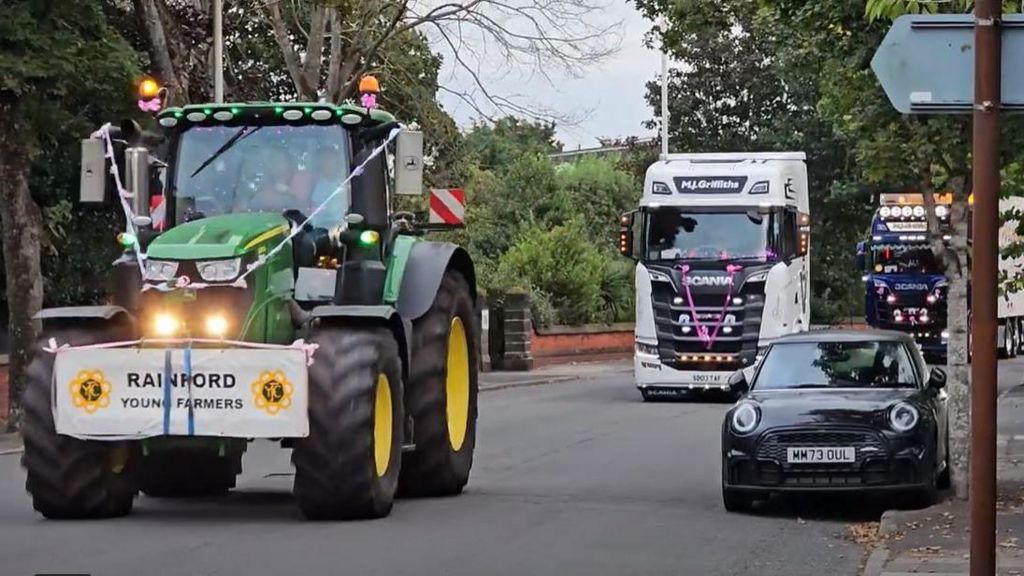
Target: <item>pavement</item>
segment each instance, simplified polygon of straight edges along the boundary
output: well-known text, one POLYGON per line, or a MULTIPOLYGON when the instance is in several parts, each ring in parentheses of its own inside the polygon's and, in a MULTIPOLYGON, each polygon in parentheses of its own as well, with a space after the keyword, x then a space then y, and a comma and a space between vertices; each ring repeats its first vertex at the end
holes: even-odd
MULTIPOLYGON (((968 502, 947 496, 947 500, 924 510, 890 510, 883 515, 878 524, 869 523, 862 527, 862 541, 870 550, 863 576, 906 576, 912 574, 931 574, 935 576, 960 576, 969 574, 969 511, 968 502)), ((997 576, 1024 576, 1024 359, 1000 361, 999 378, 997 469, 998 488, 997 499, 997 576)))
MULTIPOLYGON (((132 516, 108 521, 60 522, 42 520, 31 508, 18 455, 0 456, 0 574, 13 576, 52 573, 104 575, 201 576, 316 574, 495 576, 662 576, 856 576, 865 554, 861 546, 845 538, 847 520, 865 517, 859 503, 808 505, 777 503, 750 515, 727 514, 721 505, 719 439, 722 416, 729 406, 719 403, 643 403, 625 363, 579 366, 571 373, 551 372, 552 378, 574 377, 547 385, 527 385, 518 377, 512 386, 481 393, 477 452, 469 486, 460 497, 398 501, 389 518, 363 522, 312 523, 300 520, 290 493, 292 474, 288 452, 266 442, 254 443, 247 452, 238 488, 226 497, 175 501, 140 497, 132 516)), ((483 379, 487 387, 498 381, 490 376, 483 379)), ((876 520, 885 507, 869 512, 876 520)))

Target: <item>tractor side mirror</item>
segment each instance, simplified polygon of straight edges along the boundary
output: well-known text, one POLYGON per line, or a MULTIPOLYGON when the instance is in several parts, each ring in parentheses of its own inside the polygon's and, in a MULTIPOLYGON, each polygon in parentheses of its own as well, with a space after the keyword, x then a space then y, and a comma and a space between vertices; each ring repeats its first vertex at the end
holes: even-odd
POLYGON ((947 382, 947 376, 944 370, 934 366, 930 371, 928 382, 928 387, 936 390, 944 388, 947 382))
POLYGON ((865 254, 864 250, 865 248, 865 241, 861 241, 857 243, 856 261, 856 265, 858 269, 863 271, 866 267, 865 254))
POLYGON ((728 384, 732 392, 738 394, 744 394, 749 391, 750 386, 747 380, 745 371, 741 369, 733 373, 728 380, 728 384))
POLYGON ((79 200, 83 203, 104 203, 107 197, 108 175, 106 154, 104 140, 88 138, 81 141, 80 193, 79 200))
POLYGON ((394 171, 395 185, 395 193, 401 195, 421 195, 423 191, 423 133, 418 131, 403 130, 396 138, 396 150, 394 171))

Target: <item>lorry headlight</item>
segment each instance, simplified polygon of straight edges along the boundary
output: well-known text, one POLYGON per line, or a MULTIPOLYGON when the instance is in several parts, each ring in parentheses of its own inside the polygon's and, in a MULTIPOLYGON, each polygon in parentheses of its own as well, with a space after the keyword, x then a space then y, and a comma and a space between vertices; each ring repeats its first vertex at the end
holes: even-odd
POLYGON ((658 346, 644 343, 637 341, 635 343, 635 348, 638 353, 654 355, 658 355, 659 351, 658 346))
POLYGON ((229 327, 229 320, 223 315, 217 314, 206 317, 205 324, 206 333, 212 336, 221 338, 226 335, 229 327))
POLYGON ((662 182, 654 181, 652 184, 652 194, 663 195, 671 195, 671 190, 668 185, 662 182))
POLYGON ((746 283, 765 282, 768 277, 769 273, 768 269, 763 271, 754 273, 746 279, 746 283))
POLYGON ((907 432, 913 429, 919 421, 919 412, 916 407, 906 402, 900 402, 890 408, 889 413, 889 418, 890 424, 895 431, 900 432, 907 432))
POLYGON ((166 313, 159 313, 155 315, 153 323, 153 330, 157 336, 166 337, 174 336, 177 332, 181 323, 177 317, 172 314, 166 313))
POLYGON ((737 406, 733 412, 731 420, 732 427, 735 432, 739 434, 747 434, 753 431, 758 425, 760 418, 760 411, 756 405, 751 402, 742 402, 737 406))
POLYGON ((178 269, 178 262, 173 261, 147 260, 145 264, 145 280, 165 282, 173 279, 178 269))
POLYGON ((224 260, 202 261, 196 263, 197 268, 203 280, 209 282, 222 282, 234 280, 239 274, 241 267, 241 258, 233 258, 235 259, 224 260))

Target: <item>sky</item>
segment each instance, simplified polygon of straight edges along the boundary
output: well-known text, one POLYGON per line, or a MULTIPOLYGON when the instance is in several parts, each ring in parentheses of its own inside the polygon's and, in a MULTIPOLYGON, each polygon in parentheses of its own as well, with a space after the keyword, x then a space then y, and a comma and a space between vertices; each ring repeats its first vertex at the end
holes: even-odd
MULTIPOLYGON (((570 115, 582 110, 589 112, 573 126, 558 126, 557 136, 567 149, 584 148, 598 145, 597 139, 636 136, 641 137, 654 135, 641 124, 653 117, 653 110, 644 102, 645 84, 660 74, 660 57, 658 52, 645 49, 642 38, 651 26, 626 0, 607 0, 608 7, 604 13, 608 23, 622 19, 620 50, 605 61, 592 67, 579 79, 562 74, 550 74, 555 87, 545 78, 528 69, 499 73, 503 63, 497 61, 481 67, 487 84, 492 91, 503 96, 521 95, 517 102, 541 104, 563 115, 570 115)), ((457 97, 443 91, 439 93, 440 102, 462 127, 466 127, 480 115, 457 97)), ((469 74, 458 67, 446 53, 440 77, 442 84, 457 90, 471 88, 473 83, 469 74)))

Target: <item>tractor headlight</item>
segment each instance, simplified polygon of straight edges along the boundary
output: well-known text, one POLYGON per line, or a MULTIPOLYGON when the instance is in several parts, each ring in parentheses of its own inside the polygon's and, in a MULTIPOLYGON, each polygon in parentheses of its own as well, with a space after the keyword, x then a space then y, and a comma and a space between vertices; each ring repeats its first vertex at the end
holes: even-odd
POLYGON ((731 423, 733 430, 738 434, 747 434, 753 431, 758 425, 760 418, 760 411, 754 403, 750 402, 741 402, 735 409, 732 414, 731 423))
POLYGON ((241 267, 241 258, 226 260, 200 261, 196 263, 197 268, 200 275, 203 280, 209 282, 224 282, 234 280, 239 274, 241 267))
POLYGON ((145 264, 145 279, 153 281, 168 281, 173 279, 178 269, 178 262, 172 261, 147 260, 145 264))
POLYGON ((156 335, 160 337, 170 337, 175 335, 181 326, 181 322, 175 315, 167 313, 159 313, 154 316, 153 323, 153 330, 156 335))
POLYGON ((900 432, 907 432, 913 429, 919 421, 919 411, 912 404, 905 402, 901 402, 894 405, 889 411, 889 416, 890 424, 895 431, 900 432))
POLYGON ((227 334, 230 324, 226 316, 219 314, 215 314, 208 316, 205 320, 205 330, 208 335, 218 338, 223 338, 227 334))

